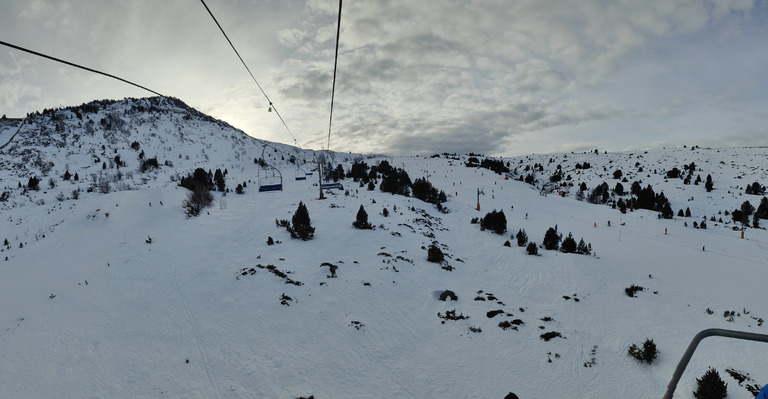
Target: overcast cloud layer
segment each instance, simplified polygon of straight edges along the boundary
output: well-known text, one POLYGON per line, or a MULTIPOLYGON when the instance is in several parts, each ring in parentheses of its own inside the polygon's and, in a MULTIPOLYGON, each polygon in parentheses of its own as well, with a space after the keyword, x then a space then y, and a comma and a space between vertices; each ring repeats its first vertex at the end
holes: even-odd
MULTIPOLYGON (((331 148, 336 151, 406 154, 471 151, 494 155, 593 150, 619 150, 664 146, 755 146, 768 144, 768 3, 763 0, 702 1, 690 0, 602 1, 493 0, 471 1, 439 0, 403 1, 369 0, 344 3, 331 148)), ((293 140, 274 113, 267 112, 268 103, 199 1, 88 1, 0 0, 0 40, 108 72, 169 95, 260 138, 292 144, 293 140)), ((338 2, 321 0, 206 1, 303 148, 321 149, 327 145, 332 76, 338 2)), ((102 77, 0 46, 0 114, 16 117, 45 108, 74 105, 97 99, 149 96, 148 92, 102 77)))

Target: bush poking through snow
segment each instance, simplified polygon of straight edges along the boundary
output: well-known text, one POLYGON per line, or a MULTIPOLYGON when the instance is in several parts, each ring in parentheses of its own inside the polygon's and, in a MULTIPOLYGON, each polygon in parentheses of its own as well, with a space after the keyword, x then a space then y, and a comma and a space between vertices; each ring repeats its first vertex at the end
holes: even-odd
POLYGON ((645 290, 645 288, 641 286, 638 286, 633 284, 629 287, 625 288, 625 292, 627 296, 634 298, 635 298, 637 292, 645 290))
POLYGON ((457 295, 452 291, 450 290, 445 290, 440 294, 439 298, 441 301, 445 301, 450 298, 453 301, 457 301, 458 299, 457 295))
POLYGON ((709 368, 700 379, 697 379, 697 390, 693 392, 695 399, 722 399, 727 397, 727 385, 720 377, 718 373, 714 368, 709 368))
POLYGON ((638 361, 643 362, 650 364, 654 361, 658 353, 656 346, 652 339, 646 339, 641 350, 637 345, 633 344, 629 347, 628 352, 631 356, 637 359, 638 361))
POLYGON ((188 193, 187 199, 182 202, 182 206, 186 215, 189 217, 194 216, 198 216, 203 209, 213 203, 213 196, 208 189, 208 188, 201 184, 192 184, 191 192, 188 193))
POLYGON ((552 332, 547 332, 540 335, 540 339, 545 340, 543 341, 547 342, 554 338, 558 337, 562 337, 561 333, 554 331, 550 331, 552 332))
POLYGON ((442 263, 444 260, 444 255, 442 251, 437 245, 433 244, 429 246, 427 259, 429 262, 436 263, 442 263))
POLYGON ((438 317, 442 319, 443 319, 443 323, 447 320, 462 320, 470 318, 468 317, 470 316, 465 316, 461 313, 458 315, 456 315, 456 309, 446 311, 445 315, 442 315, 439 311, 438 313, 438 317))

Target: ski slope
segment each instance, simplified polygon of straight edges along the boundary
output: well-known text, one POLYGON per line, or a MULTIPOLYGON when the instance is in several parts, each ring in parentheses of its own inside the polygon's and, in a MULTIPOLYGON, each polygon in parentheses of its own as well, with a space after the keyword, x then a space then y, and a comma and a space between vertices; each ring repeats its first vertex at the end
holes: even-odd
MULTIPOLYGON (((768 236, 763 229, 748 229, 744 240, 732 229, 710 222, 707 230, 683 226, 693 218, 658 219, 655 212, 640 210, 628 213, 555 195, 542 196, 536 187, 444 158, 406 157, 388 159, 392 165, 405 168, 413 179, 429 173, 431 183, 448 194, 447 213, 416 199, 369 190, 346 179, 347 194, 336 189, 320 201, 313 179, 294 181, 290 165, 283 166, 284 191, 258 194, 255 182, 259 167, 249 161, 229 170, 228 187, 250 179, 245 195, 215 193, 216 201, 198 217, 187 218, 180 207, 187 193, 161 175, 143 187, 58 201, 41 191, 25 205, 4 209, 0 238, 8 238, 0 264, 0 378, 4 397, 265 398, 439 398, 500 398, 512 391, 520 397, 660 398, 691 338, 700 330, 713 327, 768 333, 757 321, 768 316, 764 285, 768 269, 768 236), (511 239, 512 247, 502 246, 509 236, 524 228, 531 240, 540 244, 547 228, 557 225, 558 231, 592 243, 593 257, 540 249, 540 256, 530 256, 511 239), (316 235, 311 241, 294 240, 274 219, 290 219, 301 200, 307 205, 316 235), (502 237, 469 222, 494 209, 505 211, 509 231, 502 237), (652 365, 638 363, 626 353, 631 344, 641 345, 646 338, 653 339, 661 353, 652 365), (435 241, 443 246, 450 272, 426 260, 426 248, 435 241), (361 204, 375 230, 356 230, 351 225, 361 204), (301 286, 286 284, 285 279, 257 266, 273 265, 301 286), (456 321, 438 318, 453 309, 470 318, 456 321), (633 284, 647 288, 633 299, 623 290, 633 284), (446 289, 456 293, 458 301, 440 301, 437 296, 446 289), (499 328, 500 321, 522 320, 517 330, 499 328), (539 336, 548 331, 563 335, 546 343, 539 336), (323 262, 339 266, 334 279, 323 262), (731 321, 722 315, 728 309, 740 314, 731 321), (281 243, 268 247, 268 236, 281 243), (478 189, 483 190, 477 212, 478 189), (504 312, 488 319, 492 310, 504 312)), ((768 383, 764 360, 768 355, 768 345, 713 338, 702 342, 677 389, 677 397, 689 397, 707 367, 715 367, 728 385, 729 399, 753 397, 724 371, 728 367, 747 373, 760 385, 768 383)), ((703 186, 686 187, 700 190, 695 204, 709 214, 723 205, 705 197, 703 186)), ((677 208, 689 205, 671 195, 675 183, 658 183, 677 208)), ((724 171, 717 180, 721 188, 730 177, 724 171)), ((673 150, 657 150, 660 159, 673 150)))

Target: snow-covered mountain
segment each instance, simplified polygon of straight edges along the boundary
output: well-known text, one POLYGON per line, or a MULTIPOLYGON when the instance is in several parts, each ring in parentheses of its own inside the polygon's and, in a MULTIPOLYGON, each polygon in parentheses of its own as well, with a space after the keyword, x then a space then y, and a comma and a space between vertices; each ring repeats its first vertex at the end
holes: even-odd
MULTIPOLYGON (((510 391, 521 397, 660 398, 691 338, 701 329, 716 327, 767 334, 768 303, 763 283, 768 275, 768 235, 763 228, 745 227, 728 214, 748 201, 758 209, 766 182, 768 148, 679 148, 617 153, 547 154, 495 159, 469 154, 391 157, 330 154, 327 160, 349 172, 356 160, 373 167, 383 161, 407 171, 412 180, 423 177, 448 196, 442 210, 416 198, 386 193, 361 182, 343 179, 344 189, 327 190, 325 200, 319 200, 313 151, 260 141, 169 98, 95 102, 28 116, 24 121, 2 121, 0 132, 1 239, 6 240, 0 256, 0 384, 4 397, 333 398, 502 398, 510 391), (224 171, 228 192, 213 191, 214 202, 197 217, 186 217, 182 204, 191 193, 178 182, 198 168, 224 171), (512 235, 523 229, 540 246, 547 230, 553 228, 592 245, 590 256, 538 249, 540 256, 530 256, 512 235), (632 203, 634 182, 666 197, 675 216, 664 220, 658 210, 612 208, 614 202, 632 203), (275 222, 292 218, 300 202, 306 204, 315 232, 312 240, 297 240, 275 222), (259 181, 268 171, 254 161, 263 156, 266 164, 281 171, 283 191, 258 192, 259 181), (494 210, 505 212, 507 231, 501 236, 470 222, 494 210), (640 345, 652 338, 660 353, 652 364, 640 363, 627 353, 631 345, 640 345), (351 226, 362 204, 374 229, 360 230, 351 226), (446 255, 442 264, 427 261, 428 248, 434 245, 446 255), (474 164, 509 168, 500 174, 474 164), (604 181, 610 191, 590 196, 604 181), (32 176, 40 181, 38 191, 28 188, 32 176), (626 288, 644 287, 630 298, 626 288), (705 188, 707 174, 712 177, 712 190, 705 188), (246 182, 243 195, 233 190, 246 182), (615 193, 620 182, 627 194, 615 193)), ((691 397, 698 378, 713 366, 728 385, 729 398, 753 398, 748 388, 768 383, 767 344, 712 338, 701 344, 678 387, 676 397, 691 397)))

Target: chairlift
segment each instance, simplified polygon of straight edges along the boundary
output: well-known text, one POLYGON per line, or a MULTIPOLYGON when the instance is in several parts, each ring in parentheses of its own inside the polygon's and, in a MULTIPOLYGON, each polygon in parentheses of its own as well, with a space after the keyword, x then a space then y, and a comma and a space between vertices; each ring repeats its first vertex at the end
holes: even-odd
POLYGON ((326 189, 336 189, 343 190, 343 185, 339 182, 330 182, 328 183, 322 183, 321 188, 325 190, 326 189))
POLYGON ((299 181, 300 180, 305 180, 307 179, 307 175, 302 168, 297 168, 296 174, 295 176, 295 180, 299 181))
POLYGON ((343 190, 343 185, 338 181, 334 182, 331 178, 331 174, 327 171, 325 171, 324 178, 324 182, 321 182, 321 189, 325 190, 326 189, 336 189, 343 190))
POLYGON ((267 165, 267 167, 259 169, 259 175, 258 179, 259 183, 259 192, 274 191, 282 191, 283 187, 282 176, 280 171, 276 168, 267 165))
MULTIPOLYGON (((281 172, 278 169, 263 162, 263 166, 259 167, 258 176, 259 192, 278 191, 282 191, 283 187, 283 181, 281 172)), ((263 148, 261 160, 264 161, 264 151, 267 145, 265 144, 263 148)))

